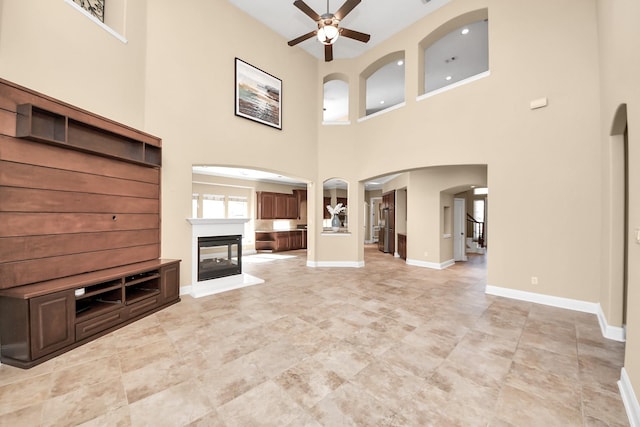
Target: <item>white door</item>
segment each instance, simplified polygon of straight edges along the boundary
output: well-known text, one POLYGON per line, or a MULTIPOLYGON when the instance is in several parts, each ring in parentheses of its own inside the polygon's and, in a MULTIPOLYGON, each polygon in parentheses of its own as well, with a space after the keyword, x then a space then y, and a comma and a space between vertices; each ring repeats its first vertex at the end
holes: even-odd
POLYGON ((455 261, 467 261, 466 252, 466 226, 466 214, 465 199, 459 198, 454 198, 453 240, 453 253, 455 261))

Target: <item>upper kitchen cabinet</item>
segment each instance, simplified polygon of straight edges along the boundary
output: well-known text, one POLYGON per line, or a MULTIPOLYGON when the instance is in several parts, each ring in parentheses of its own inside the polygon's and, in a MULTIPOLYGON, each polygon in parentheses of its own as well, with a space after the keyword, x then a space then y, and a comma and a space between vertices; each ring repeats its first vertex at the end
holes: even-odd
POLYGON ((257 219, 299 219, 299 207, 298 196, 295 194, 290 194, 267 192, 257 192, 257 219))

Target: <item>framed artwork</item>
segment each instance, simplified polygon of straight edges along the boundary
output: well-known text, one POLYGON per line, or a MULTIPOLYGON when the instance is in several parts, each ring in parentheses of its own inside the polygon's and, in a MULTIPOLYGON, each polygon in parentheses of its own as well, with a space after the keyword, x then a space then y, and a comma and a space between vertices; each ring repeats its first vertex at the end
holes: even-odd
POLYGON ((72 0, 77 4, 87 11, 93 16, 98 19, 102 22, 104 22, 104 12, 105 0, 72 0))
POLYGON ((261 70, 237 58, 235 60, 235 116, 242 117, 282 130, 282 81, 276 77, 261 70))

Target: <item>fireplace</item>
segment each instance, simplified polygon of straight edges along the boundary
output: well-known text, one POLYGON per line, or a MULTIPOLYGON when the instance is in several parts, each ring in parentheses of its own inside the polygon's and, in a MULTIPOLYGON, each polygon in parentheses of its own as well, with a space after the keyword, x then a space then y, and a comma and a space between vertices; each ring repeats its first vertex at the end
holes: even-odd
POLYGON ((242 273, 242 235, 229 235, 227 236, 212 236, 198 237, 198 281, 202 281, 240 274, 242 273))
POLYGON ((242 271, 242 246, 241 241, 244 230, 244 226, 250 219, 244 218, 216 219, 212 218, 188 218, 187 221, 191 224, 192 240, 191 267, 191 286, 181 288, 181 292, 188 293, 195 298, 199 298, 248 286, 263 284, 264 280, 246 273, 242 271), (215 276, 200 276, 203 271, 207 274, 214 272, 215 276), (231 248, 228 242, 222 244, 221 241, 232 239, 231 248), (201 241, 208 241, 201 246, 201 241))

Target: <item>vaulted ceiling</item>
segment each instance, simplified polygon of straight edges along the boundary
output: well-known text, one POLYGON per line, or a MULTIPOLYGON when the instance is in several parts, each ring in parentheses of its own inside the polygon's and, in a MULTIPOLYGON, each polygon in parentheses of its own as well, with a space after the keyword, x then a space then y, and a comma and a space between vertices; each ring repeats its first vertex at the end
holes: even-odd
MULTIPOLYGON (((334 45, 333 53, 334 59, 354 58, 444 5, 451 0, 363 0, 340 22, 340 26, 372 35, 370 40, 367 44, 344 37, 339 38, 334 45)), ((317 29, 316 25, 313 20, 292 4, 294 0, 227 0, 232 4, 284 37, 287 41, 317 29)), ((319 59, 324 59, 324 47, 314 36, 294 47, 303 49, 319 59)), ((327 12, 327 0, 303 0, 307 5, 316 12, 321 15, 327 12)), ((328 0, 329 11, 334 14, 346 0, 328 0)))

